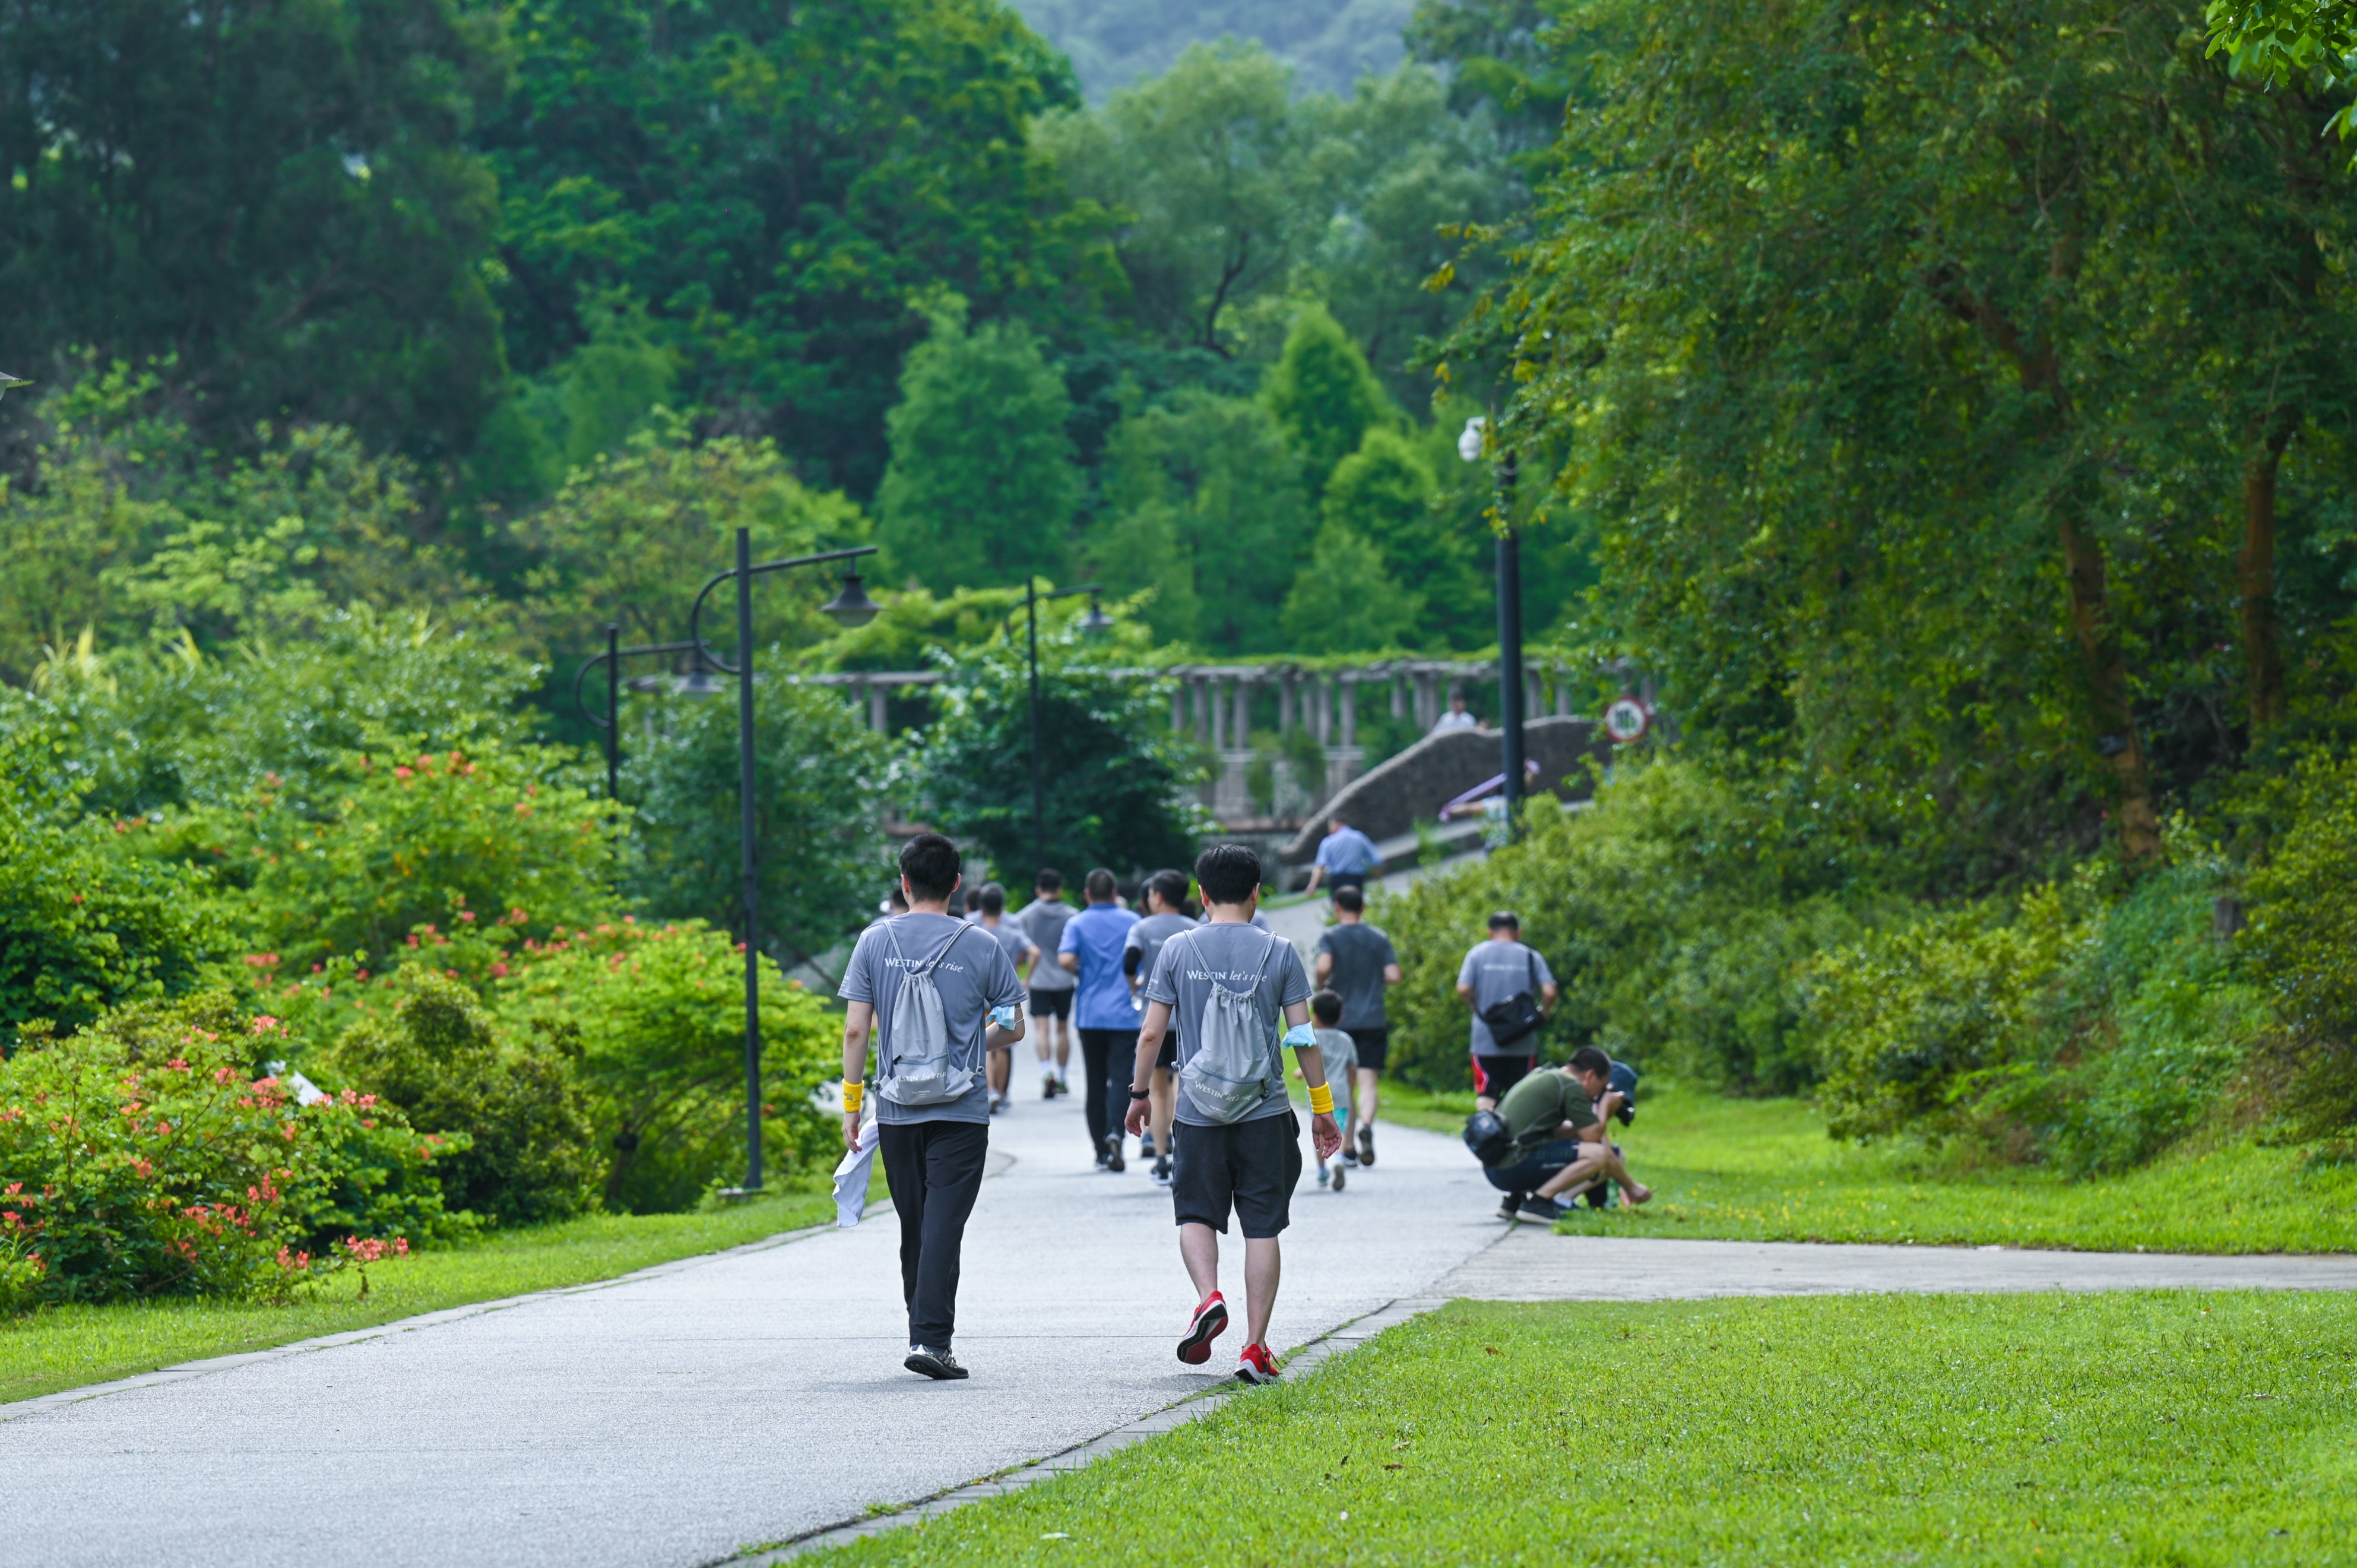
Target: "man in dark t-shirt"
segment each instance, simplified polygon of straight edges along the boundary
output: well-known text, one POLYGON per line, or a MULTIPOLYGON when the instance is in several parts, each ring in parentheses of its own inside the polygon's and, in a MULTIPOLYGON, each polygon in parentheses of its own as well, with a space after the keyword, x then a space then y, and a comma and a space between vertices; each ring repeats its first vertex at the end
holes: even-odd
POLYGON ((1372 1165, 1375 1157, 1372 1131, 1380 1074, 1387 1060, 1388 1027, 1384 988, 1402 982, 1402 971, 1389 937, 1379 928, 1363 922, 1364 896, 1357 886, 1339 886, 1332 897, 1337 921, 1320 936, 1315 962, 1317 983, 1339 993, 1344 1004, 1339 1027, 1352 1038, 1356 1059, 1355 1110, 1357 1149, 1344 1149, 1343 1163, 1372 1165))

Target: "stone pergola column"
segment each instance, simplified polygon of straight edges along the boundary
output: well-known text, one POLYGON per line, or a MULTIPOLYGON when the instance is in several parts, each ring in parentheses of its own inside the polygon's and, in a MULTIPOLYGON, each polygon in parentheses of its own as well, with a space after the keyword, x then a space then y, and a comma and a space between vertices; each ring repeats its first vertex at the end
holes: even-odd
POLYGON ((1544 683, 1540 671, 1534 668, 1526 667, 1524 672, 1524 700, 1522 711, 1526 720, 1544 711, 1544 683))
POLYGON ((1232 747, 1241 750, 1250 746, 1251 703, 1255 677, 1249 674, 1239 674, 1235 681, 1233 690, 1232 726, 1231 732, 1232 747))
POLYGON ((1340 745, 1346 749, 1357 746, 1356 728, 1356 704, 1361 671, 1345 671, 1340 674, 1340 745))
POLYGON ((1175 733, 1183 733, 1187 726, 1186 703, 1187 684, 1182 677, 1172 688, 1170 701, 1170 728, 1175 733))
POLYGON ((888 728, 888 688, 882 682, 870 680, 866 683, 869 726, 877 735, 887 734, 888 728))
POLYGON ((1388 677, 1389 716, 1396 720, 1405 715, 1405 683, 1400 672, 1395 667, 1388 677))
POLYGON ((1297 672, 1286 670, 1277 677, 1278 732, 1281 737, 1290 734, 1296 719, 1297 672))
POLYGON ((1568 671, 1563 666, 1555 666, 1553 671, 1554 702, 1553 712, 1559 716, 1571 716, 1570 694, 1570 683, 1567 679, 1568 671))
POLYGON ((1208 697, 1208 678, 1191 674, 1186 678, 1190 697, 1195 731, 1200 741, 1206 745, 1212 744, 1212 724, 1208 697))
POLYGON ((1332 744, 1333 708, 1331 684, 1329 677, 1322 673, 1313 678, 1312 686, 1316 706, 1313 723, 1313 732, 1318 744, 1323 747, 1332 744))
POLYGON ((1415 672, 1415 720, 1419 730, 1428 733, 1437 720, 1439 706, 1437 693, 1437 677, 1431 670, 1421 670, 1415 672))

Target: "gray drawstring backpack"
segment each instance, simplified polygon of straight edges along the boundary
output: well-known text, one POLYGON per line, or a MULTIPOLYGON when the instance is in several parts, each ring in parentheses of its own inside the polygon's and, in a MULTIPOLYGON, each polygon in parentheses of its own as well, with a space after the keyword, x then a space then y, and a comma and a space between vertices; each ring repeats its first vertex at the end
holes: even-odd
MULTIPOLYGON (((1213 979, 1200 1026, 1198 1047, 1178 1072, 1179 1083, 1193 1108, 1217 1124, 1231 1124, 1284 1087, 1275 1033, 1259 1015, 1256 993, 1281 939, 1271 935, 1257 974, 1249 987, 1238 992, 1213 979)), ((1171 940, 1193 942, 1198 961, 1209 968, 1193 931, 1171 940)))
MULTIPOLYGON (((976 928, 962 924, 932 959, 920 969, 903 972, 883 1042, 884 1076, 879 1079, 877 1093, 897 1105, 914 1108, 952 1102, 967 1094, 975 1080, 975 1073, 952 1064, 951 1037, 942 1000, 931 973, 962 936, 976 928)), ((898 956, 906 957, 898 941, 897 921, 887 931, 898 956)))

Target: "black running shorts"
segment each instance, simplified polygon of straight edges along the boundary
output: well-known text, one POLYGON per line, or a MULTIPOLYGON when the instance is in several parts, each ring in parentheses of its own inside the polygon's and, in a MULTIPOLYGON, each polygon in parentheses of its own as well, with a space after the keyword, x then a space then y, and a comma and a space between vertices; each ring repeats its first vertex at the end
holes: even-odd
POLYGON ((1345 1030, 1353 1042, 1357 1067, 1372 1070, 1380 1074, 1386 1065, 1389 1030, 1385 1027, 1345 1030))
POLYGON ((1304 1166, 1297 1115, 1287 1112, 1218 1127, 1180 1122, 1174 1125, 1172 1187, 1177 1224, 1204 1223, 1225 1234, 1232 1208, 1246 1240, 1274 1239, 1289 1225, 1289 1199, 1304 1166))
POLYGON ((1075 988, 1065 988, 1054 990, 1029 990, 1029 1015, 1036 1018, 1054 1017, 1070 1022, 1075 988))
POLYGON ((1155 1064, 1158 1069, 1175 1072, 1177 1068, 1178 1037, 1174 1029, 1166 1029, 1155 1064))

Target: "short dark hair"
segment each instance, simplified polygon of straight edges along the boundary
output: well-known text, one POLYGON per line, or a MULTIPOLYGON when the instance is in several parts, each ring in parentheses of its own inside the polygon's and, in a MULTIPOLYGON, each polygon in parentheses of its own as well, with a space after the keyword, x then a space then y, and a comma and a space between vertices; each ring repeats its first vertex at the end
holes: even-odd
POLYGON ((899 883, 895 882, 889 890, 887 902, 892 907, 905 912, 909 908, 906 896, 899 883))
POLYGON ((1111 870, 1103 867, 1091 869, 1084 879, 1084 894, 1091 901, 1105 901, 1115 897, 1118 888, 1117 877, 1111 870))
POLYGON ((1035 886, 1039 891, 1051 895, 1060 892, 1063 883, 1060 872, 1053 868, 1041 868, 1035 880, 1035 886))
POLYGON ((964 890, 964 908, 969 912, 978 910, 984 903, 984 896, 981 888, 969 886, 964 890))
POLYGON ((1240 904, 1253 897, 1262 885, 1262 867, 1258 857, 1249 847, 1235 843, 1222 843, 1210 846, 1200 854, 1195 865, 1195 877, 1208 903, 1240 904))
POLYGON ((1583 1073, 1592 1072, 1609 1074, 1613 1064, 1608 1054, 1599 1047, 1591 1045, 1582 1047, 1574 1051, 1569 1059, 1568 1065, 1573 1071, 1583 1073))
POLYGON ((1341 1016, 1343 1003, 1339 993, 1329 989, 1321 989, 1312 994, 1309 1000, 1310 1011, 1318 1023, 1328 1027, 1335 1026, 1341 1016))
POLYGON ((1339 909, 1354 914, 1363 913, 1364 900, 1361 891, 1356 886, 1345 886, 1335 889, 1332 895, 1332 901, 1339 909))
POLYGON ((1491 914, 1488 919, 1488 929, 1494 930, 1500 929, 1512 929, 1518 931, 1520 928, 1519 918, 1511 910, 1501 910, 1491 914))
POLYGON ((1185 874, 1174 869, 1165 869, 1154 873, 1146 882, 1146 890, 1155 893, 1174 911, 1183 908, 1189 888, 1189 880, 1185 874))
POLYGON ((1002 886, 995 882, 985 884, 980 892, 980 908, 986 916, 1000 916, 1004 911, 1006 904, 1006 894, 1002 886))
POLYGON ((911 839, 901 850, 898 862, 912 897, 929 902, 945 899, 956 889, 963 859, 955 843, 943 834, 925 832, 911 839))

